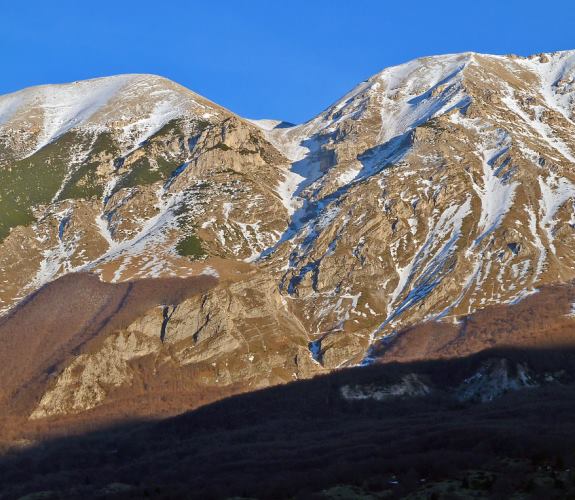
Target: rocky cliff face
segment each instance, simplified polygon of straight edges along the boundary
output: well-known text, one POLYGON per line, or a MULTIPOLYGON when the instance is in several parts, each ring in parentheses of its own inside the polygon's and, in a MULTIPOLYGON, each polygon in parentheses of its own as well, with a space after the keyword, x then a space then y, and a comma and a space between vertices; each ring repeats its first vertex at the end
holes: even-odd
MULTIPOLYGON (((0 331, 4 336, 23 309, 20 300, 66 273, 91 272, 105 282, 120 284, 136 280, 218 274, 220 283, 210 290, 167 302, 159 298, 127 325, 98 334, 98 341, 85 342, 46 375, 24 412, 35 419, 83 412, 145 394, 188 394, 202 390, 237 392, 309 376, 322 371, 376 360, 395 333, 424 321, 449 327, 460 316, 494 305, 516 303, 543 285, 570 282, 575 276, 575 51, 524 58, 465 54, 425 58, 387 69, 367 80, 317 117, 302 125, 246 120, 165 79, 147 75, 124 76, 29 89, 0 98, 0 233, 1 305, 5 316, 0 331)), ((153 400, 171 412, 182 408, 153 400)), ((1 363, 10 363, 6 350, 1 363)))

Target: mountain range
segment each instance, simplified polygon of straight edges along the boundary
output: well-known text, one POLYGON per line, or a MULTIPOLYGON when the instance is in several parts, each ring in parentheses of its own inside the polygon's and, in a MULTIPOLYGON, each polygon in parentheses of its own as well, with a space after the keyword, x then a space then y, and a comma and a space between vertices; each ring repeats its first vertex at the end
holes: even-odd
MULTIPOLYGON (((0 97, 0 378, 0 411, 4 444, 76 426, 83 427, 125 418, 171 416, 229 396, 358 366, 457 358, 500 347, 545 347, 571 344, 575 314, 575 50, 524 57, 468 53, 421 58, 375 74, 310 121, 297 126, 280 120, 248 120, 167 79, 151 75, 123 75, 58 85, 34 87, 0 97)), ((498 369, 499 382, 475 390, 487 398, 516 386, 506 369, 498 369)), ((373 397, 358 388, 357 397, 373 397)))

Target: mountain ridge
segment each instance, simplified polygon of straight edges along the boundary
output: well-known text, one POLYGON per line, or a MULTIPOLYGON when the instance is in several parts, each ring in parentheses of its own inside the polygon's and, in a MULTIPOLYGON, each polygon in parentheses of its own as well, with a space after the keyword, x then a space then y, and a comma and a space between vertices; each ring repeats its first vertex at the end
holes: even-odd
POLYGON ((388 342, 423 344, 418 336, 402 333, 422 324, 420 332, 452 331, 451 324, 488 306, 510 307, 543 287, 569 284, 575 277, 575 121, 575 50, 521 58, 467 53, 421 58, 377 73, 310 120, 298 125, 245 119, 162 77, 118 77, 123 86, 101 107, 99 103, 110 93, 108 85, 85 101, 81 83, 65 86, 69 94, 56 111, 39 98, 38 106, 26 106, 0 124, 0 208, 6 212, 0 227, 0 268, 5 277, 0 289, 2 312, 7 313, 29 294, 67 274, 86 271, 114 284, 212 274, 224 278, 212 288, 173 304, 156 303, 137 318, 65 359, 56 371, 36 375, 44 381, 33 399, 42 405, 25 411, 50 418, 75 415, 108 403, 129 387, 150 387, 149 367, 153 365, 168 387, 177 377, 184 393, 198 391, 198 383, 208 391, 240 392, 312 376, 342 367, 385 361, 388 342), (112 352, 119 355, 113 358, 119 378, 111 382, 102 360, 112 352), (149 348, 132 350, 132 338, 142 339, 149 348))
MULTIPOLYGON (((532 60, 537 58, 553 56, 575 56, 575 49, 565 49, 548 52, 541 52, 527 55, 507 54, 497 54, 472 51, 459 52, 436 54, 422 56, 394 65, 385 67, 361 82, 351 89, 346 95, 350 94, 364 83, 376 78, 387 71, 404 66, 410 63, 421 61, 445 58, 456 56, 476 56, 509 59, 532 60)), ((143 77, 151 79, 159 79, 179 86, 201 98, 215 104, 216 102, 196 92, 189 87, 179 83, 176 81, 157 73, 120 73, 118 74, 98 76, 66 82, 54 83, 45 83, 28 86, 2 94, 0 94, 0 99, 14 96, 17 94, 36 89, 65 87, 72 85, 90 82, 97 82, 125 77, 126 78, 134 78, 143 77)), ((254 118, 242 117, 246 120, 261 121, 277 121, 282 122, 282 119, 260 118, 254 118)), ((345 95, 318 113, 318 115, 336 105, 337 103, 345 98, 345 95)), ((313 117, 308 120, 295 124, 289 123, 294 126, 302 125, 314 119, 313 117)), ((237 116, 241 116, 229 109, 224 108, 237 116)))

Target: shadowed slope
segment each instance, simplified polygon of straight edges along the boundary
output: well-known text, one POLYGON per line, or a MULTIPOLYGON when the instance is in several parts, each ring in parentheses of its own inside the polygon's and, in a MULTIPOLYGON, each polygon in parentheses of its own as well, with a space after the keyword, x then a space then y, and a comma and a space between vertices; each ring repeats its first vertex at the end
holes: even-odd
POLYGON ((101 282, 95 274, 76 273, 65 276, 49 284, 30 296, 0 322, 0 377, 2 381, 0 396, 3 411, 14 413, 22 410, 14 400, 22 402, 33 400, 37 395, 34 384, 43 384, 49 375, 71 356, 79 354, 88 341, 94 341, 112 331, 125 327, 152 307, 163 305, 175 305, 191 295, 204 292, 214 286, 218 281, 214 276, 204 275, 183 279, 178 278, 150 279, 113 284, 101 282))
MULTIPOLYGON (((16 498, 27 493, 43 491, 47 498, 99 497, 118 498, 227 498, 236 495, 258 498, 326 498, 310 494, 341 483, 355 485, 374 493, 387 494, 386 498, 402 498, 407 494, 451 477, 464 490, 492 498, 502 494, 500 480, 523 494, 537 492, 531 481, 544 471, 557 480, 546 486, 546 498, 560 498, 575 487, 572 475, 564 473, 574 461, 575 434, 571 417, 575 404, 573 385, 575 370, 575 351, 571 348, 560 350, 509 350, 490 351, 459 360, 387 365, 348 370, 305 381, 234 397, 159 423, 131 423, 83 435, 52 440, 20 451, 14 450, 0 459, 4 498, 16 498), (457 388, 493 360, 504 360, 511 368, 508 375, 521 366, 527 367, 534 381, 550 370, 563 372, 561 380, 525 387, 485 404, 457 399, 457 388), (372 397, 350 398, 348 387, 374 388, 396 383, 409 375, 420 377, 431 390, 427 395, 406 395, 380 400, 372 397), (487 481, 463 486, 472 469, 484 471, 487 481)), ((427 489, 422 498, 431 498, 427 489)))
POLYGON ((380 362, 398 361, 403 362, 417 360, 461 357, 494 347, 545 348, 560 345, 569 345, 575 343, 575 317, 572 312, 575 301, 575 288, 571 285, 544 286, 538 293, 529 296, 516 304, 493 306, 459 318, 455 324, 441 321, 429 321, 401 331, 395 336, 376 345, 372 354, 380 362))

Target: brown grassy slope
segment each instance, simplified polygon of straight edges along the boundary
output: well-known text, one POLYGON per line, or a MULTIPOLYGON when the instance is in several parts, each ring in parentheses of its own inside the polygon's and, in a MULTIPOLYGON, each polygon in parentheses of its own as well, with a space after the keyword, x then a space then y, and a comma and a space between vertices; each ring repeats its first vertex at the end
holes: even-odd
POLYGON ((571 313, 572 305, 575 301, 575 285, 556 285, 544 287, 538 292, 515 304, 493 306, 459 318, 458 324, 441 321, 429 321, 404 330, 387 343, 383 342, 375 347, 373 354, 377 357, 379 362, 424 360, 429 359, 443 359, 460 357, 497 347, 549 347, 567 345, 575 345, 575 318, 571 313))
POLYGON ((36 392, 32 386, 41 387, 47 376, 70 356, 77 353, 85 343, 109 332, 126 326, 150 308, 163 304, 177 304, 187 296, 205 291, 216 284, 217 279, 211 276, 201 276, 184 279, 177 278, 149 279, 117 284, 103 283, 94 275, 83 273, 73 273, 65 276, 47 285, 29 297, 0 322, 0 378, 2 382, 0 390, 0 407, 2 412, 18 413, 21 408, 14 400, 33 398, 36 392))

